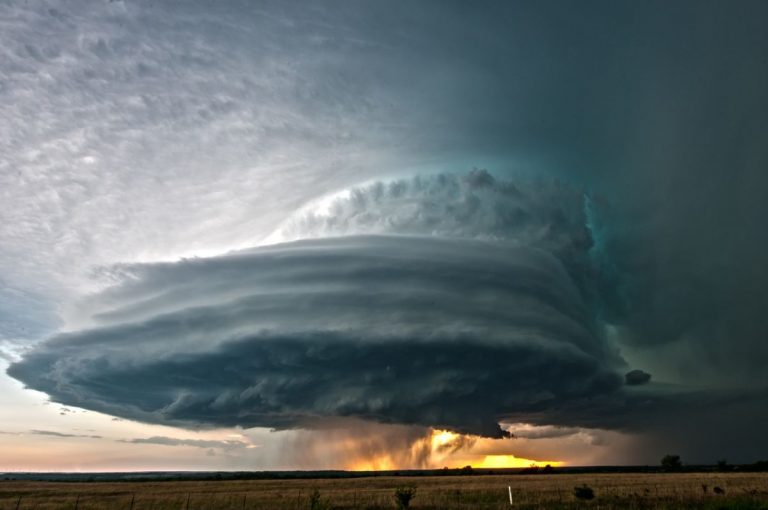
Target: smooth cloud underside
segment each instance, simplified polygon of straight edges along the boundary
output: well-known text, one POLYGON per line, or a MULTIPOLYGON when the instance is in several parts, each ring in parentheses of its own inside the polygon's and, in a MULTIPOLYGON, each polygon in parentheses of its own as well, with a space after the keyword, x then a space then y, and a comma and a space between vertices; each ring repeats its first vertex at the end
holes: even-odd
POLYGON ((314 420, 342 416, 440 427, 489 436, 502 435, 498 423, 506 414, 532 412, 618 391, 623 381, 610 367, 617 361, 595 331, 594 320, 579 291, 558 259, 545 251, 508 242, 407 236, 352 236, 281 244, 226 256, 123 268, 131 276, 103 296, 109 310, 97 316, 102 325, 83 331, 63 334, 41 345, 8 371, 30 387, 47 393, 56 401, 149 422, 276 427, 310 426, 314 420))

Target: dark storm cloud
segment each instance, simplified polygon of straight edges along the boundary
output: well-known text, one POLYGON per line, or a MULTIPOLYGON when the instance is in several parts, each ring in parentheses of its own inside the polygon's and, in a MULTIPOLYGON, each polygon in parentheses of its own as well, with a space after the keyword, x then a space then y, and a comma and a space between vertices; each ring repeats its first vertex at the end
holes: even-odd
MULTIPOLYGON (((590 2, 583 4, 542 3, 538 7, 513 2, 494 13, 520 29, 506 39, 487 25, 488 37, 520 42, 531 58, 486 61, 487 68, 498 76, 519 71, 529 86, 495 102, 495 109, 474 132, 488 133, 493 117, 510 117, 518 104, 524 111, 513 120, 504 120, 499 137, 522 143, 521 151, 537 145, 539 155, 550 155, 549 165, 573 182, 586 184, 596 195, 596 220, 605 228, 594 238, 606 272, 613 272, 615 282, 604 290, 604 319, 622 327, 622 340, 658 367, 644 367, 656 375, 692 384, 738 387, 765 386, 764 365, 768 355, 768 324, 762 319, 768 311, 768 266, 764 262, 768 241, 764 220, 768 215, 768 95, 768 35, 759 22, 768 16, 768 3, 748 0, 737 5, 708 2, 642 3, 590 2), (527 134, 521 133, 526 122, 535 126, 527 134), (528 23, 528 31, 515 23, 528 23)), ((493 89, 501 94, 514 79, 500 78, 507 86, 493 89)))
POLYGON ((558 405, 508 416, 509 421, 564 427, 577 427, 619 431, 632 434, 634 446, 626 453, 634 462, 656 464, 664 452, 674 451, 695 462, 712 462, 726 454, 740 462, 753 462, 761 457, 768 446, 768 438, 761 433, 768 421, 768 413, 765 404, 768 399, 768 390, 763 386, 755 389, 735 388, 686 388, 670 385, 648 385, 632 388, 632 392, 601 395, 590 399, 563 401, 558 405))
POLYGON ((95 329, 61 335, 40 346, 8 370, 11 375, 58 401, 134 419, 167 423, 285 427, 310 426, 315 419, 339 416, 440 427, 492 436, 502 434, 497 422, 509 411, 524 412, 620 391, 622 378, 612 369, 620 362, 597 332, 590 312, 561 262, 548 252, 503 241, 394 236, 350 236, 277 245, 228 256, 131 267, 125 285, 105 295, 113 310, 100 316, 111 323, 95 329))
POLYGON ((638 369, 630 371, 625 374, 625 384, 633 386, 647 384, 651 379, 651 374, 638 369))
POLYGON ((768 17, 768 3, 748 0, 736 4, 711 1, 655 2, 494 2, 446 7, 424 2, 405 10, 388 7, 377 12, 381 25, 370 36, 387 38, 387 26, 399 26, 398 34, 408 34, 411 49, 398 60, 409 87, 400 96, 423 118, 443 121, 418 139, 442 155, 449 149, 470 164, 497 156, 494 173, 509 168, 559 175, 594 192, 596 219, 604 229, 595 238, 603 270, 614 278, 603 287, 603 318, 622 327, 622 342, 659 367, 644 367, 657 376, 691 384, 745 387, 766 383, 764 365, 768 355, 768 264, 764 263, 768 244, 768 170, 768 33, 761 22, 768 17))

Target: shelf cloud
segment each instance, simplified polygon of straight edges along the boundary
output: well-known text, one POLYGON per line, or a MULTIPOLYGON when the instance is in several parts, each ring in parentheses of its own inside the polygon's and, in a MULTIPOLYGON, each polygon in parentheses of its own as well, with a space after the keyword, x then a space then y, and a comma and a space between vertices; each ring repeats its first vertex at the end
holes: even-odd
POLYGON ((275 245, 226 256, 123 268, 131 274, 123 286, 106 292, 112 308, 98 317, 102 326, 58 336, 43 344, 9 369, 10 374, 58 401, 143 421, 273 428, 310 426, 315 419, 341 416, 447 428, 481 435, 500 436, 499 420, 509 411, 521 412, 618 391, 623 383, 611 367, 617 361, 595 330, 594 322, 578 290, 557 258, 542 250, 500 241, 381 235, 318 239, 275 245))

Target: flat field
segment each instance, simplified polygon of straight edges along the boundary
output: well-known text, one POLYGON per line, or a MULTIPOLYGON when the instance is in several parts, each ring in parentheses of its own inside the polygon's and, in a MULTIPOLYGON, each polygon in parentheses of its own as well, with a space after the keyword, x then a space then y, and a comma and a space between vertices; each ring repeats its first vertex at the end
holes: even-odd
POLYGON ((361 478, 218 481, 102 482, 85 483, 73 482, 0 481, 0 510, 18 510, 75 509, 80 510, 141 510, 264 509, 273 510, 390 509, 397 508, 394 498, 396 487, 415 486, 416 492, 410 505, 411 509, 596 509, 664 509, 699 508, 720 509, 768 509, 768 473, 601 474, 558 474, 459 476, 401 476, 361 478), (573 488, 584 484, 594 490, 594 500, 577 499, 573 488), (514 505, 510 505, 508 487, 512 488, 514 505))

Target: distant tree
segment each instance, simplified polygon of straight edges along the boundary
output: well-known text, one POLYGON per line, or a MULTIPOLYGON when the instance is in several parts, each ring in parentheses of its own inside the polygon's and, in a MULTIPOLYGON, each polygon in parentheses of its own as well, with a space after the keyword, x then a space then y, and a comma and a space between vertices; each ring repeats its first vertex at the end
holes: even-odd
POLYGON ((543 473, 547 473, 548 474, 553 472, 554 470, 554 468, 549 464, 547 464, 542 470, 543 473))
POLYGON ((577 499, 590 500, 594 499, 595 495, 594 494, 594 490, 590 487, 585 484, 580 485, 582 486, 576 486, 573 491, 574 495, 577 499))
POLYGON ((673 471, 678 470, 682 467, 682 463, 679 455, 666 454, 661 460, 661 464, 662 468, 666 471, 673 471))
POLYGON ((416 486, 403 486, 395 489, 394 496, 395 502, 398 510, 404 510, 409 508, 411 500, 415 497, 416 493, 416 486))

